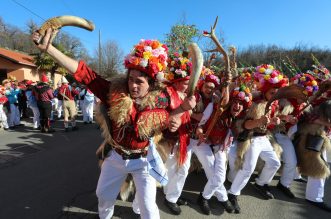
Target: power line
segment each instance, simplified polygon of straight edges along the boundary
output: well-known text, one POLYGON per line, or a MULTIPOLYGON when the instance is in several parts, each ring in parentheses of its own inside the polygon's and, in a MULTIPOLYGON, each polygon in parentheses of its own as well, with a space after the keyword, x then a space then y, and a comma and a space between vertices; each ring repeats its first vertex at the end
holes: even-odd
POLYGON ((12 0, 12 2, 13 2, 25 9, 34 15, 38 17, 44 21, 46 21, 46 20, 31 10, 25 6, 15 0, 12 0))

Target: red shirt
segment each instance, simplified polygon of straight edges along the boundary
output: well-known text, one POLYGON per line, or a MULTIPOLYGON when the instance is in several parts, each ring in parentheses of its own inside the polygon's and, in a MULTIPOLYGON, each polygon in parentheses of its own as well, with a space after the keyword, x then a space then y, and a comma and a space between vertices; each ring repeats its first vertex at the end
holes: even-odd
MULTIPOLYGON (((132 112, 130 116, 130 122, 121 127, 117 127, 116 123, 112 120, 112 127, 111 134, 113 139, 120 145, 128 149, 140 149, 145 148, 148 144, 148 140, 144 140, 140 139, 138 135, 138 131, 136 125, 138 119, 140 115, 144 112, 152 111, 154 109, 144 109, 139 111, 134 103, 131 112, 132 112)), ((111 84, 111 82, 106 80, 101 77, 90 68, 82 61, 80 61, 77 70, 73 75, 76 80, 80 83, 84 84, 109 108, 108 101, 108 95, 111 84)), ((168 96, 162 94, 156 98, 156 108, 164 113, 168 113, 164 109, 168 107, 168 96)))
POLYGON ((67 100, 68 100, 67 98, 71 99, 69 100, 74 100, 74 97, 79 94, 79 91, 71 87, 67 84, 63 84, 59 89, 58 96, 60 96, 64 97, 60 99, 67 100))

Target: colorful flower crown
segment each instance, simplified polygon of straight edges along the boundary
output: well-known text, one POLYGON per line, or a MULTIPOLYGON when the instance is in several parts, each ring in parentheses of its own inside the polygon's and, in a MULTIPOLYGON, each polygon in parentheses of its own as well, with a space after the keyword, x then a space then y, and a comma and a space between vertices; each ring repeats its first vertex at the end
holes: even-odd
POLYGON ((244 84, 242 84, 238 87, 234 88, 230 96, 231 96, 231 98, 239 100, 245 103, 245 107, 249 107, 252 103, 252 94, 249 88, 244 84))
POLYGON ((189 77, 191 73, 192 66, 192 62, 187 58, 182 56, 182 55, 177 52, 176 52, 172 54, 169 54, 168 63, 168 69, 167 73, 164 74, 165 79, 171 82, 173 82, 185 79, 189 79, 189 77))
POLYGON ((254 74, 254 78, 260 85, 260 90, 263 90, 272 87, 276 87, 278 88, 287 85, 288 81, 288 80, 282 73, 275 69, 274 68, 272 65, 266 64, 264 64, 256 67, 256 71, 254 74))
POLYGON ((305 88, 305 91, 302 92, 308 96, 310 96, 312 95, 316 92, 317 92, 319 88, 318 83, 314 77, 310 74, 306 73, 300 73, 291 78, 291 82, 305 88))
POLYGON ((307 71, 307 73, 311 74, 317 79, 322 80, 320 81, 329 80, 331 77, 331 75, 329 71, 325 66, 321 65, 312 65, 313 69, 313 71, 307 71))
POLYGON ((236 81, 240 84, 245 84, 252 83, 252 70, 249 68, 244 68, 242 69, 238 69, 239 73, 237 79, 236 77, 236 81))
POLYGON ((124 65, 128 69, 135 69, 143 72, 147 74, 154 79, 158 73, 163 71, 166 69, 168 56, 167 54, 168 50, 167 45, 163 44, 156 40, 147 40, 141 39, 139 44, 135 45, 131 53, 125 57, 124 65))
POLYGON ((218 76, 216 76, 215 72, 212 70, 204 66, 203 66, 200 77, 199 81, 200 79, 203 82, 210 82, 214 83, 214 84, 216 87, 220 85, 220 80, 218 76))

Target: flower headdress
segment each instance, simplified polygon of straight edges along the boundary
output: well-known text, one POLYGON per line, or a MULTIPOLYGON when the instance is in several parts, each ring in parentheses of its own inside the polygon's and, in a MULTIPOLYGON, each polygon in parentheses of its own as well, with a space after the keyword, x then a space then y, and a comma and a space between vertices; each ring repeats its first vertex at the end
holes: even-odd
POLYGON ((234 99, 242 101, 244 103, 244 107, 247 108, 252 104, 252 94, 249 88, 245 84, 241 84, 239 87, 235 87, 231 93, 230 98, 231 100, 235 100, 234 99))
POLYGON ((167 81, 172 82, 184 80, 188 80, 190 76, 192 67, 192 63, 188 58, 184 57, 180 54, 177 52, 176 52, 172 54, 169 54, 168 63, 168 69, 164 76, 164 77, 167 81))
MULTIPOLYGON (((235 81, 239 84, 245 84, 249 86, 253 83, 252 71, 253 73, 252 67, 250 68, 239 68, 238 71, 238 77, 235 78, 235 81)), ((254 69, 255 71, 255 68, 254 69)))
POLYGON ((254 74, 254 78, 259 84, 259 90, 264 91, 262 92, 266 91, 271 88, 278 88, 286 86, 288 83, 288 79, 282 73, 277 70, 275 70, 273 66, 268 64, 264 64, 256 67, 256 71, 254 74))
POLYGON ((220 85, 220 80, 218 76, 216 76, 214 71, 204 66, 203 66, 200 77, 200 81, 201 87, 204 82, 212 82, 215 86, 216 87, 220 85))
POLYGON ((325 66, 321 65, 312 65, 313 69, 312 71, 309 70, 306 72, 312 75, 317 79, 321 81, 327 80, 331 79, 331 75, 329 71, 325 66))
POLYGON ((167 45, 163 44, 156 40, 146 40, 142 39, 137 45, 135 45, 131 53, 125 57, 124 65, 128 69, 135 69, 141 71, 145 73, 154 79, 155 79, 157 73, 162 72, 166 69, 168 56, 167 54, 168 50, 167 45))
POLYGON ((310 74, 304 73, 300 73, 291 78, 291 82, 300 86, 305 88, 305 91, 302 92, 308 96, 310 96, 312 95, 316 92, 317 92, 319 88, 318 83, 314 77, 310 74))

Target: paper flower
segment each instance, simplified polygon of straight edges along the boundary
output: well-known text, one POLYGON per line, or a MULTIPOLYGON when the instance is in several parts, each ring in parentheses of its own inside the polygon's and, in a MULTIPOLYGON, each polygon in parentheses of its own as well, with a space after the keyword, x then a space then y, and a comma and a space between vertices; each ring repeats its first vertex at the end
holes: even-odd
POLYGON ((155 79, 157 73, 162 72, 166 69, 167 65, 168 53, 167 55, 168 50, 167 46, 163 44, 156 40, 147 40, 141 39, 139 44, 135 45, 130 54, 125 57, 124 65, 128 69, 135 69, 143 72, 147 74, 151 77, 155 79))

